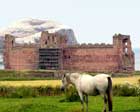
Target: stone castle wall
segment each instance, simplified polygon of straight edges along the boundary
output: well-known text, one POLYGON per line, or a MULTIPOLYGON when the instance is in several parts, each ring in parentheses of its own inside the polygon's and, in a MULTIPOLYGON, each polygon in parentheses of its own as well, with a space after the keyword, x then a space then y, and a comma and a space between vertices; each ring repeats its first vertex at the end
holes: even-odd
POLYGON ((83 47, 85 48, 78 47, 80 48, 66 48, 64 51, 64 55, 63 59, 64 65, 64 69, 69 70, 69 69, 75 71, 75 70, 80 71, 84 71, 105 72, 110 72, 115 71, 115 72, 119 71, 119 69, 118 67, 120 63, 119 64, 120 59, 118 54, 117 53, 114 49, 113 47, 107 48, 95 47, 97 48, 83 47))
POLYGON ((18 48, 13 48, 9 53, 9 58, 10 56, 9 61, 9 63, 10 69, 17 70, 29 70, 27 69, 31 70, 29 69, 33 70, 38 68, 38 50, 36 48, 32 47, 20 48, 20 47, 18 48))
POLYGON ((132 50, 131 45, 130 37, 126 35, 115 35, 113 38, 113 44, 103 44, 105 43, 99 44, 85 44, 67 45, 66 42, 65 36, 58 35, 54 34, 48 34, 48 32, 42 32, 41 38, 39 43, 37 44, 25 44, 21 45, 14 43, 15 37, 10 35, 6 35, 5 38, 4 61, 5 69, 22 70, 29 70, 38 69, 39 63, 39 48, 60 48, 62 51, 62 55, 59 63, 61 67, 60 66, 61 70, 79 71, 96 72, 118 72, 127 71, 129 72, 134 71, 134 54, 132 50))
POLYGON ((15 40, 15 37, 10 35, 6 35, 5 38, 4 53, 4 61, 5 69, 20 70, 36 69, 38 68, 38 64, 37 66, 38 60, 38 52, 37 45, 29 44, 20 45, 16 44, 14 40, 15 40))

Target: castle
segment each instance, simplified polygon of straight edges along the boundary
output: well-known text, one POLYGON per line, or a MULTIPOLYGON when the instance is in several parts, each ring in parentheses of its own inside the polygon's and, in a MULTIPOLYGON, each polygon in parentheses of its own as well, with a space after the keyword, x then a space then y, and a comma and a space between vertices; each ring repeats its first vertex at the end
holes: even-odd
POLYGON ((46 31, 43 31, 40 38, 38 43, 34 44, 16 44, 15 40, 17 37, 10 35, 9 34, 5 35, 4 56, 4 63, 5 69, 20 70, 34 70, 38 69, 53 70, 66 70, 75 71, 94 72, 130 72, 134 71, 134 54, 132 50, 131 45, 130 36, 128 35, 123 35, 119 34, 113 36, 113 44, 82 44, 68 45, 67 42, 67 36, 56 33, 50 33, 46 31))

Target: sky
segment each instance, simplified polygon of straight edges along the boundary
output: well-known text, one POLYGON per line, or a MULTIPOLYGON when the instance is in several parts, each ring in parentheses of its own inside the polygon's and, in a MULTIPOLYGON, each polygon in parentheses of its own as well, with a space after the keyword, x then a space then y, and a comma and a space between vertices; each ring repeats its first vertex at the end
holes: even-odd
POLYGON ((11 23, 17 20, 24 18, 46 19, 57 21, 63 24, 70 26, 74 31, 76 36, 79 43, 112 43, 112 37, 115 33, 119 33, 129 35, 131 36, 132 43, 132 47, 135 48, 140 48, 140 0, 0 0, 0 28, 3 27, 7 26, 11 23))

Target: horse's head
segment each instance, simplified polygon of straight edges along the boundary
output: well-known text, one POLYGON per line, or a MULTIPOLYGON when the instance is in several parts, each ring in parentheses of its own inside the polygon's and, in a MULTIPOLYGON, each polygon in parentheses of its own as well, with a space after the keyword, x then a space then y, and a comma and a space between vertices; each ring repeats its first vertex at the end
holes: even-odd
POLYGON ((62 82, 61 89, 63 92, 64 90, 70 83, 70 73, 65 73, 62 78, 62 82))

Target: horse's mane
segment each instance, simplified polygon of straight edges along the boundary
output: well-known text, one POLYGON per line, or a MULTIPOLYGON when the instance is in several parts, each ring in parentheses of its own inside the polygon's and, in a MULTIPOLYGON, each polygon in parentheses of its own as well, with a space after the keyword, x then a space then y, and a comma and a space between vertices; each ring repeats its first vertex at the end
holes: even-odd
POLYGON ((80 77, 81 75, 81 74, 77 72, 78 73, 72 73, 69 75, 76 79, 80 77))

